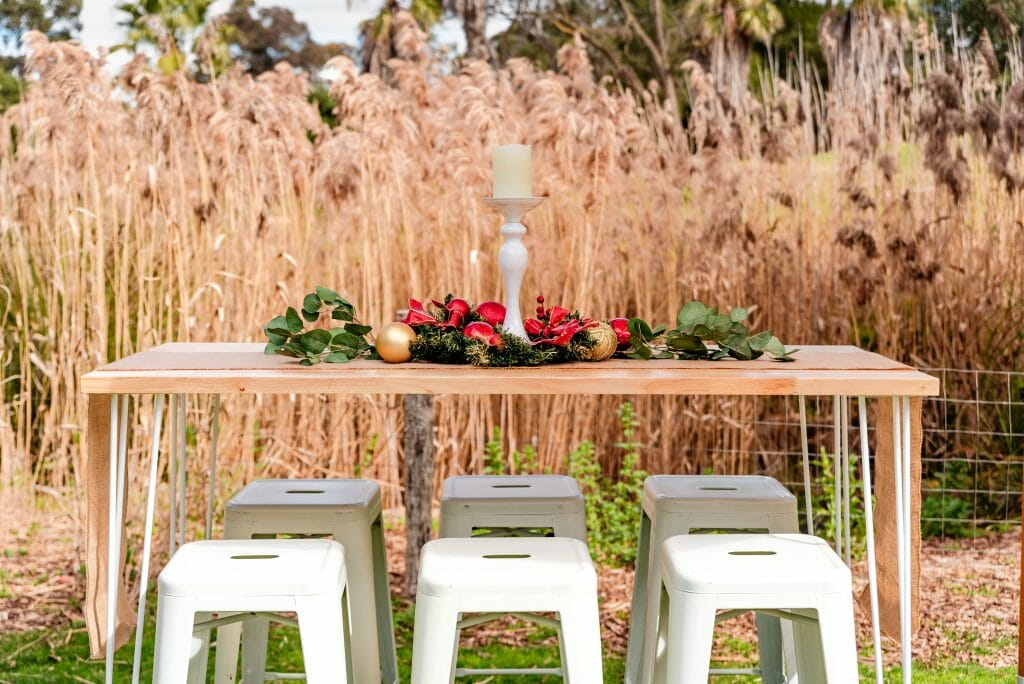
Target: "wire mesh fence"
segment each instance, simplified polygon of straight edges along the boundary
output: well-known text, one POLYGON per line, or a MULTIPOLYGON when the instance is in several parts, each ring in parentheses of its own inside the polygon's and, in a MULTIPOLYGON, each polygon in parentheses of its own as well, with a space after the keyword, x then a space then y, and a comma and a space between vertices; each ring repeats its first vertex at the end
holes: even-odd
MULTIPOLYGON (((922 370, 942 379, 941 395, 924 399, 922 409, 923 433, 922 458, 922 533, 924 537, 964 538, 1021 525, 1021 495, 1024 484, 1024 372, 937 368, 926 368, 922 370)), ((759 418, 754 425, 762 469, 780 478, 797 494, 803 496, 803 451, 795 400, 788 400, 785 406, 758 411, 759 418)), ((811 493, 817 534, 830 534, 834 487, 834 400, 830 397, 809 398, 807 404, 808 447, 812 473, 811 493)), ((850 475, 856 499, 861 491, 856 405, 854 401, 849 429, 852 458, 850 475)), ((869 420, 869 439, 874 443, 874 420, 869 420)), ((862 523, 854 513, 855 532, 862 523)))

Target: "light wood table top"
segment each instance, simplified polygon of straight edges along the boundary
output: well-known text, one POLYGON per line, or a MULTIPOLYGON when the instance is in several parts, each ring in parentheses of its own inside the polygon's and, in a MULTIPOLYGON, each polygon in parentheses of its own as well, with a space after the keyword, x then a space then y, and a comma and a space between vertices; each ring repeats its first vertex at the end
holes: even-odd
POLYGON ((89 394, 270 393, 528 395, 587 394, 644 395, 762 395, 927 396, 939 394, 940 380, 886 357, 851 346, 801 346, 795 362, 785 363, 762 359, 754 361, 700 361, 612 359, 596 363, 574 363, 525 368, 489 368, 421 363, 388 364, 380 361, 359 360, 344 364, 321 364, 307 368, 286 357, 265 355, 261 343, 169 343, 135 354, 81 376, 82 391, 89 394))

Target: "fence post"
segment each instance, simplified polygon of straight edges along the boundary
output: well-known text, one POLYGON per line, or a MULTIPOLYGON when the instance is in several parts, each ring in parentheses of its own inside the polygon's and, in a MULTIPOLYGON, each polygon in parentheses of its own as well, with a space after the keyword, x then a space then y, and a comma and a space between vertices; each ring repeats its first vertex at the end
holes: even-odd
POLYGON ((410 598, 416 595, 420 549, 430 539, 432 528, 433 472, 433 408, 431 395, 404 395, 404 417, 403 440, 405 464, 404 500, 406 524, 405 592, 410 598))

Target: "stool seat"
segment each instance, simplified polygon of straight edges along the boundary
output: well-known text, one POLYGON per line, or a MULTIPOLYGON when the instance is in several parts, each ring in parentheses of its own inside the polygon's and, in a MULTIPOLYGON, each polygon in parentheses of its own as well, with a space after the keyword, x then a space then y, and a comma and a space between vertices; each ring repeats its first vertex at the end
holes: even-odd
MULTIPOLYGON (((644 481, 640 531, 627 653, 626 684, 651 684, 657 644, 654 638, 661 587, 661 553, 666 540, 681 535, 726 531, 732 533, 795 533, 799 531, 796 498, 776 480, 770 477, 749 475, 654 475, 644 481)), ((787 665, 793 665, 791 631, 774 616, 757 615, 759 667, 749 673, 760 675, 763 684, 775 684, 785 680, 784 671, 787 665)))
MULTIPOLYGON (((159 575, 153 684, 200 684, 206 681, 208 654, 212 628, 222 629, 255 620, 275 620, 298 624, 306 679, 311 684, 339 684, 351 682, 347 577, 343 547, 337 542, 325 539, 200 541, 182 545, 159 575), (283 617, 282 613, 294 613, 296 618, 283 617)), ((237 658, 237 646, 226 645, 237 658)))
POLYGON ((454 677, 505 674, 559 674, 567 684, 595 684, 603 682, 596 574, 585 544, 577 539, 557 537, 525 537, 479 538, 442 538, 427 543, 422 550, 416 603, 413 645, 412 684, 441 684, 454 681, 454 677), (463 628, 491 620, 503 612, 557 629, 561 658, 560 669, 463 670, 456 667, 460 632, 463 628), (556 613, 555 621, 536 613, 556 613), (465 614, 483 614, 470 617, 465 614))
POLYGON ((780 592, 849 593, 851 584, 851 572, 823 539, 799 534, 729 535, 683 535, 670 538, 664 544, 662 552, 662 576, 666 584, 679 591, 695 593, 734 594, 776 593, 780 592))
POLYGON ((856 644, 850 571, 824 540, 801 534, 735 534, 731 535, 686 535, 669 538, 662 546, 656 634, 664 644, 654 664, 654 684, 687 684, 708 681, 716 622, 749 610, 756 610, 784 621, 793 641, 793 666, 782 681, 812 682, 816 684, 856 684, 858 677, 856 644))
MULTIPOLYGON (((271 479, 252 481, 228 502, 225 514, 224 537, 230 539, 246 539, 282 535, 309 537, 329 536, 344 547, 352 616, 356 628, 350 633, 354 657, 352 664, 354 684, 396 684, 398 673, 387 570, 380 487, 375 481, 362 479, 271 479)), ((240 625, 229 625, 219 631, 216 684, 228 684, 237 681, 237 651, 242 648, 242 680, 259 682, 277 677, 282 673, 266 673, 266 648, 268 641, 268 620, 254 619, 240 625)))
POLYGON ((572 594, 592 592, 596 584, 596 574, 586 546, 577 540, 565 538, 444 538, 428 542, 423 548, 418 587, 418 592, 425 595, 441 596, 453 593, 492 592, 515 594, 539 591, 572 594))
POLYGON ((650 514, 655 511, 713 513, 717 509, 727 513, 743 513, 751 511, 759 513, 777 511, 788 515, 796 507, 796 498, 774 478, 762 476, 684 475, 659 475, 648 477, 644 482, 643 507, 650 514))
POLYGON ((340 544, 318 540, 216 540, 184 544, 170 560, 158 578, 159 593, 166 596, 193 596, 199 594, 222 596, 276 595, 319 595, 336 591, 345 576, 344 552, 340 544))
POLYGON ((331 509, 371 515, 380 508, 379 486, 371 480, 357 479, 271 479, 252 481, 229 501, 227 508, 231 511, 261 511, 285 507, 297 509, 331 509))
POLYGON ((586 542, 585 500, 576 482, 572 477, 560 475, 505 475, 501 476, 454 476, 445 479, 442 488, 440 518, 440 537, 501 537, 538 536, 569 537, 586 542))
POLYGON ((454 476, 445 479, 442 490, 442 501, 460 500, 468 503, 487 504, 501 499, 514 500, 520 503, 543 503, 559 501, 572 502, 580 502, 584 499, 575 479, 562 475, 506 475, 502 476, 454 476))

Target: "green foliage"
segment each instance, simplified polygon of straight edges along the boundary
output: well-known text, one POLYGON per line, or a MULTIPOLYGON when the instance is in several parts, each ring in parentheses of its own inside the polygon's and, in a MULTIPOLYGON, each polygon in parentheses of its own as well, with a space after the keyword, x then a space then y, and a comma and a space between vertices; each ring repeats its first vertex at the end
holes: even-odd
POLYGON ((727 313, 720 313, 717 308, 710 308, 700 302, 692 301, 684 305, 677 314, 677 326, 666 331, 663 324, 653 328, 645 321, 638 318, 631 319, 628 324, 631 349, 626 355, 632 358, 648 359, 655 358, 676 358, 690 360, 718 360, 731 357, 740 360, 754 360, 767 353, 776 361, 793 361, 796 350, 787 350, 783 343, 768 330, 752 334, 744 322, 748 319, 748 310, 744 308, 733 308, 727 313), (714 347, 708 347, 705 342, 714 342, 714 347))
MULTIPOLYGON (((203 53, 207 61, 211 62, 215 72, 221 71, 230 59, 227 54, 227 44, 231 38, 233 27, 227 24, 219 24, 213 28, 213 33, 201 42, 200 34, 207 23, 214 0, 128 0, 118 5, 117 9, 125 15, 119 24, 127 29, 125 40, 117 49, 128 49, 137 53, 142 46, 151 46, 158 49, 157 66, 162 73, 169 74, 184 70, 188 65, 185 55, 191 50, 203 53)), ((201 64, 200 71, 209 65, 201 64)))
POLYGON ((636 440, 636 433, 639 423, 631 403, 627 402, 619 407, 619 419, 623 439, 615 446, 624 454, 617 477, 604 476, 590 441, 583 442, 569 454, 569 474, 576 479, 585 496, 588 536, 591 548, 601 562, 616 566, 625 566, 635 562, 642 499, 643 483, 648 474, 639 468, 640 445, 636 440))
POLYGON ((23 93, 25 85, 23 81, 7 71, 0 70, 0 113, 4 112, 11 106, 19 102, 23 93))
POLYGON ((301 313, 289 306, 285 314, 271 319, 262 328, 268 338, 265 354, 272 355, 276 354, 298 359, 300 364, 310 366, 321 362, 334 363, 344 363, 359 357, 375 357, 374 346, 366 339, 372 328, 357 322, 354 306, 333 290, 318 285, 314 292, 304 296, 301 313), (330 321, 341 321, 343 325, 329 329, 318 328, 304 330, 303 320, 310 323, 317 323, 323 314, 329 314, 330 321))
MULTIPOLYGON (((837 487, 836 479, 835 460, 823 447, 813 464, 819 473, 817 481, 821 486, 821 491, 812 498, 812 514, 814 518, 816 535, 830 541, 835 540, 836 528, 835 524, 836 504, 835 498, 837 487)), ((857 460, 851 457, 846 477, 850 485, 851 541, 854 554, 859 556, 864 547, 866 530, 865 525, 863 498, 863 489, 856 471, 857 460)), ((839 504, 845 513, 845 504, 840 500, 839 504)))
POLYGON ((308 97, 308 101, 317 106, 321 119, 332 129, 337 127, 339 122, 334 112, 336 105, 327 88, 322 85, 315 85, 310 90, 308 97))
POLYGON ((502 437, 500 428, 495 426, 490 437, 484 446, 483 473, 487 475, 522 474, 533 474, 538 473, 551 474, 551 467, 540 468, 538 453, 532 444, 525 445, 521 451, 516 449, 506 458, 502 444, 502 437))
POLYGON ((33 30, 42 32, 51 40, 66 40, 81 29, 80 15, 82 7, 82 0, 0 0, 0 48, 0 72, 5 71, 21 72, 22 61, 21 56, 22 39, 26 33, 33 30))

